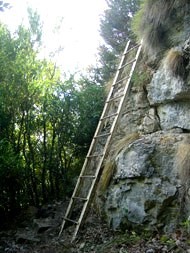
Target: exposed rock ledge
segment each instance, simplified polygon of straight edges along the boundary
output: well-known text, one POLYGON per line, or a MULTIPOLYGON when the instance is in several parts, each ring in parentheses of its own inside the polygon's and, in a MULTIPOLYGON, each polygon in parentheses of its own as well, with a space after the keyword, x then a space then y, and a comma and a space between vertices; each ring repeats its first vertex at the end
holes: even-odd
MULTIPOLYGON (((156 230, 160 229, 166 232, 173 232, 178 226, 181 221, 187 220, 190 215, 190 136, 190 75, 183 80, 182 78, 173 76, 162 64, 154 75, 151 82, 146 85, 147 93, 140 87, 132 92, 123 114, 119 128, 115 138, 117 140, 136 132, 140 133, 140 137, 130 144, 128 142, 114 160, 115 164, 115 170, 113 178, 108 188, 100 197, 97 202, 101 208, 110 226, 114 229, 128 229, 132 228, 137 230, 142 229, 156 230), (141 91, 141 101, 137 103, 135 99, 141 91)), ((115 144, 113 141, 113 150, 115 144)))
POLYGON ((189 134, 180 133, 164 132, 160 131, 143 137, 137 140, 124 149, 116 158, 116 173, 107 193, 107 199, 105 205, 105 212, 110 226, 115 229, 125 227, 137 227, 141 226, 153 229, 160 227, 167 231, 172 231, 180 214, 180 205, 178 196, 179 196, 180 183, 177 176, 176 164, 178 159, 176 156, 179 144, 183 142, 189 134))

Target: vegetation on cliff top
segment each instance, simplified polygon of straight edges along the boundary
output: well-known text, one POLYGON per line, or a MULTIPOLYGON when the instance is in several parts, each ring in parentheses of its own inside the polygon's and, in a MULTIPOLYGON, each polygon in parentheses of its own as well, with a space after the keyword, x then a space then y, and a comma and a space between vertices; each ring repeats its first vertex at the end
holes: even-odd
POLYGON ((141 4, 140 10, 136 14, 133 20, 133 25, 132 23, 133 30, 138 38, 143 39, 144 50, 150 59, 151 58, 157 61, 163 56, 163 52, 169 48, 178 45, 182 38, 186 38, 183 27, 185 18, 189 13, 188 6, 189 0, 176 1, 178 0, 144 0, 141 4))

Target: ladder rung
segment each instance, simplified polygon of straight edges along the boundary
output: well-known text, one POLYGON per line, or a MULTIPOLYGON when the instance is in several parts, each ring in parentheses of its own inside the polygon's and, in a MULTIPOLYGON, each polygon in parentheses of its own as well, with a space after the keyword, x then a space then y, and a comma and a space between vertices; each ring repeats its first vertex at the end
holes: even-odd
POLYGON ((90 175, 83 175, 78 178, 93 178, 93 179, 97 177, 90 175))
POLYGON ((88 199, 87 198, 79 197, 72 197, 72 199, 75 199, 87 201, 88 199))
POLYGON ((122 93, 121 95, 114 97, 107 101, 105 102, 108 103, 117 99, 125 95, 123 94, 122 93))
POLYGON ((134 59, 130 61, 121 66, 119 69, 120 70, 130 64, 136 61, 136 59, 134 59))
POLYGON ((74 220, 70 219, 66 217, 62 218, 67 221, 69 221, 73 223, 78 224, 78 222, 74 220))
POLYGON ((91 155, 85 157, 87 158, 91 158, 96 157, 103 156, 103 154, 100 154, 96 155, 91 155))
POLYGON ((140 45, 138 43, 137 45, 131 48, 127 51, 123 54, 125 55, 129 53, 129 52, 139 47, 140 45))
POLYGON ((115 83, 113 84, 114 86, 123 81, 129 78, 129 76, 127 76, 119 80, 115 83))
POLYGON ((112 114, 111 114, 100 119, 101 121, 106 119, 109 118, 113 117, 118 115, 118 113, 114 113, 112 114))
POLYGON ((111 133, 104 133, 106 134, 101 134, 94 137, 94 139, 102 137, 111 135, 111 133))

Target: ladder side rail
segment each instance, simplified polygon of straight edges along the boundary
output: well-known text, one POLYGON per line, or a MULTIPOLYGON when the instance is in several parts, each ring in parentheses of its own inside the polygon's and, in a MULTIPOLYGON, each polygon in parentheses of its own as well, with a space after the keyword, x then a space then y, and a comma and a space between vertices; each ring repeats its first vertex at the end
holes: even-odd
MULTIPOLYGON (((131 80, 132 75, 136 65, 137 60, 141 50, 141 45, 140 45, 136 54, 135 61, 132 66, 128 80, 125 88, 123 97, 120 102, 118 107, 117 114, 118 114, 113 121, 110 133, 112 133, 108 137, 99 162, 95 175, 95 177, 88 193, 87 200, 84 204, 81 214, 79 218, 75 232, 73 238, 75 238, 79 229, 83 217, 86 211, 86 209, 89 203, 91 195, 95 185, 104 159, 106 154, 106 151, 111 140, 112 134, 119 120, 121 113, 122 106, 128 93, 130 89, 129 85, 131 80)), ((107 101, 104 107, 101 118, 100 119, 90 147, 86 158, 75 188, 71 199, 65 215, 66 219, 69 214, 70 213, 73 202, 73 198, 75 197, 77 191, 81 180, 80 176, 82 176, 86 168, 88 160, 93 149, 94 145, 96 141, 96 137, 101 127, 105 113, 106 113, 109 101, 110 96, 111 97, 114 87, 114 85, 118 80, 121 70, 120 68, 125 60, 126 54, 127 51, 130 43, 130 41, 128 41, 118 69, 108 96, 107 101)), ((64 227, 66 221, 64 220, 62 224, 61 229, 59 235, 60 236, 64 227)))
MULTIPOLYGON (((87 163, 89 158, 87 157, 86 157, 81 171, 79 176, 77 180, 77 182, 74 189, 73 193, 66 211, 65 215, 66 219, 69 215, 71 211, 72 213, 72 206, 74 201, 74 197, 75 197, 77 192, 82 179, 81 177, 82 177, 86 168, 87 163)), ((66 221, 64 218, 63 220, 59 234, 59 238, 64 228, 66 221)), ((93 139, 92 143, 94 143, 95 140, 93 139)), ((89 151, 88 153, 90 153, 89 151)))
MULTIPOLYGON (((100 119, 98 123, 98 125, 95 132, 94 137, 98 135, 100 129, 101 132, 101 127, 103 124, 103 119, 105 116, 110 107, 110 103, 109 102, 114 90, 115 86, 115 85, 118 81, 119 76, 122 71, 121 69, 120 69, 124 62, 126 58, 126 53, 128 50, 130 44, 130 40, 129 40, 126 45, 125 49, 120 61, 119 66, 118 68, 113 82, 106 100, 105 105, 102 112, 100 119)), ((89 149, 88 156, 91 153, 92 149, 93 145, 94 146, 93 142, 92 142, 89 149)), ((93 139, 94 141, 94 138, 93 139)))
POLYGON ((58 236, 59 238, 64 228, 66 222, 65 217, 68 218, 71 208, 71 207, 73 203, 73 198, 71 198, 68 206, 64 217, 62 222, 60 231, 58 236))
MULTIPOLYGON (((124 54, 123 54, 118 68, 113 82, 110 90, 106 100, 105 105, 102 112, 98 125, 95 132, 94 137, 97 135, 98 135, 99 129, 102 127, 100 127, 102 124, 102 120, 104 117, 107 111, 107 109, 109 109, 108 101, 110 100, 111 95, 112 95, 115 84, 117 82, 119 75, 121 71, 121 70, 118 69, 123 65, 123 61, 124 62, 126 57, 126 53, 129 47, 130 43, 130 41, 128 41, 126 46, 125 49, 124 54)), ((93 146, 93 142, 89 149, 89 154, 91 151, 91 146, 93 146)))
MULTIPOLYGON (((122 115, 122 108, 126 99, 127 96, 130 90, 131 86, 129 85, 132 77, 132 75, 136 66, 137 61, 141 51, 141 44, 140 44, 135 57, 135 62, 134 62, 130 71, 129 78, 126 84, 124 91, 124 95, 119 104, 118 111, 117 109, 117 114, 112 125, 110 132, 111 133, 110 136, 108 136, 103 152, 104 155, 101 158, 95 175, 97 179, 97 177, 99 173, 99 171, 101 167, 106 154, 106 151, 109 145, 113 135, 112 135, 116 127, 121 115, 122 115)), ((90 196, 90 191, 88 195, 90 196)), ((93 183, 94 185, 96 184, 94 183, 93 183)))
MULTIPOLYGON (((126 57, 126 53, 128 50, 130 44, 130 40, 129 40, 126 45, 124 52, 122 55, 121 60, 117 69, 117 71, 115 75, 115 77, 113 81, 112 88, 114 88, 115 83, 116 83, 120 73, 120 70, 124 62, 126 57)), ((109 100, 109 95, 108 98, 109 100)))
MULTIPOLYGON (((86 157, 89 157, 94 146, 94 144, 96 140, 96 138, 95 138, 98 134, 102 124, 104 116, 106 113, 108 105, 108 103, 105 103, 105 105, 101 116, 93 138, 89 149, 86 157)), ((115 82, 117 82, 117 79, 120 73, 120 69, 119 71, 118 69, 114 79, 111 90, 110 91, 106 100, 107 102, 111 96, 115 82)), ((130 43, 130 41, 128 41, 126 46, 125 48, 124 55, 123 53, 122 58, 120 62, 119 67, 121 67, 125 59, 125 55, 129 47, 130 43)), ((83 173, 85 169, 88 159, 89 158, 86 158, 80 174, 81 175, 83 175, 83 173)))
MULTIPOLYGON (((78 190, 79 186, 81 182, 81 178, 83 175, 87 165, 88 161, 89 161, 91 152, 94 146, 94 144, 97 140, 96 139, 97 134, 99 129, 97 127, 97 130, 91 143, 91 145, 87 155, 84 162, 82 169, 78 178, 77 181, 76 185, 72 194, 72 197, 71 198, 65 214, 65 217, 68 217, 71 211, 73 203, 74 202, 73 199, 75 197, 78 190)), ((64 228, 66 221, 64 218, 63 220, 59 234, 59 236, 60 236, 64 228)), ((104 154, 100 154, 102 155, 103 158, 104 156, 104 154)), ((99 121, 99 123, 102 123, 102 122, 99 121)), ((100 124, 99 125, 100 128, 100 124)))
MULTIPOLYGON (((102 113, 97 127, 93 138, 89 149, 87 155, 87 157, 90 156, 92 150, 94 145, 95 139, 95 138, 98 134, 101 127, 104 116, 106 113, 108 105, 108 103, 106 102, 102 113)), ((120 73, 120 69, 119 71, 118 69, 114 79, 113 83, 107 98, 106 100, 107 102, 110 98, 112 94, 113 88, 116 81, 117 83, 117 79, 120 73)), ((119 67, 122 66, 123 63, 125 59, 125 52, 122 56, 122 58, 120 62, 119 67)), ((87 164, 86 158, 82 169, 80 175, 82 175, 84 171, 85 166, 86 168, 86 162, 87 164)), ((130 44, 130 41, 128 41, 125 49, 125 51, 126 53, 128 49, 130 44)))
POLYGON ((73 237, 72 236, 72 241, 74 241, 76 237, 82 223, 82 220, 87 210, 87 208, 89 204, 91 199, 90 198, 92 195, 94 188, 95 184, 96 185, 99 173, 100 173, 100 171, 104 158, 103 156, 100 160, 98 165, 97 168, 95 176, 95 178, 92 183, 87 196, 87 200, 84 204, 79 218, 78 221, 77 225, 76 226, 73 237))
MULTIPOLYGON (((109 100, 112 94, 115 84, 118 80, 119 75, 121 71, 120 72, 121 65, 122 67, 124 60, 125 62, 126 55, 126 51, 127 53, 130 44, 130 40, 129 40, 126 45, 124 52, 122 55, 119 65, 119 68, 118 66, 117 71, 115 75, 114 79, 112 83, 112 85, 106 100, 106 105, 109 100)), ((104 111, 103 109, 102 115, 104 115, 104 111)))
MULTIPOLYGON (((82 179, 81 177, 82 177, 84 172, 86 168, 87 163, 89 158, 87 157, 86 156, 85 161, 79 176, 77 180, 77 182, 74 189, 73 193, 66 211, 65 216, 66 217, 68 217, 70 213, 72 210, 72 206, 74 201, 74 197, 75 197, 77 192, 82 179)), ((64 218, 63 220, 59 234, 59 236, 60 236, 64 228, 66 221, 64 218)), ((94 140, 93 138, 93 142, 94 144, 94 140)))
MULTIPOLYGON (((117 127, 117 126, 122 114, 122 109, 125 103, 127 97, 130 91, 131 87, 131 79, 137 63, 137 61, 139 57, 141 50, 142 46, 142 42, 141 42, 138 49, 135 57, 135 61, 133 63, 130 72, 129 77, 125 86, 124 93, 123 91, 124 96, 122 97, 118 107, 117 113, 118 113, 114 120, 114 121, 111 128, 110 132, 113 133, 117 127)), ((109 143, 106 144, 105 148, 107 148, 111 140, 112 136, 111 134, 110 138, 109 143)))
MULTIPOLYGON (((103 119, 105 116, 108 106, 109 101, 113 91, 115 85, 118 80, 119 75, 121 71, 121 65, 122 67, 124 60, 125 62, 126 55, 126 51, 127 53, 130 43, 130 41, 128 41, 123 54, 118 68, 113 82, 112 86, 110 90, 101 116, 92 141, 89 149, 83 166, 79 177, 73 193, 72 196, 72 198, 67 209, 65 217, 66 217, 69 215, 72 205, 73 201, 73 197, 74 197, 77 191, 78 187, 80 183, 80 176, 82 176, 86 168, 87 162, 88 162, 88 158, 91 154, 91 152, 94 146, 95 140, 96 142, 96 137, 98 134, 100 129, 103 124, 103 119)), ((62 222, 64 223, 62 226, 59 234, 61 234, 65 224, 65 220, 62 222)), ((103 152, 103 155, 101 159, 102 162, 100 163, 102 164, 105 154, 103 152)), ((82 212, 80 217, 83 217, 83 213, 84 213, 86 208, 83 208, 84 211, 82 212)), ((90 190, 88 195, 90 196, 91 192, 90 190)), ((85 202, 84 207, 88 204, 86 203, 85 202)), ((79 221, 78 229, 79 229, 80 223, 79 221)), ((110 139, 110 135, 108 138, 110 139)), ((97 170, 98 172, 99 174, 99 170, 97 170)), ((92 184, 93 186, 95 185, 93 184, 92 184)), ((91 188, 93 188, 92 186, 91 188)), ((106 146, 107 148, 107 145, 106 146)), ((105 148, 104 149, 105 151, 105 148)), ((77 235, 77 232, 76 233, 77 235)))
MULTIPOLYGON (((75 197, 78 190, 79 186, 81 182, 81 176, 83 176, 85 170, 88 162, 90 158, 90 155, 93 149, 95 142, 97 141, 95 137, 96 137, 98 133, 102 123, 103 122, 99 121, 98 126, 96 130, 95 134, 91 143, 91 145, 88 152, 83 165, 82 169, 78 178, 77 181, 76 185, 72 194, 72 197, 71 198, 65 214, 65 217, 68 217, 71 211, 72 211, 73 199, 75 197)), ((64 228, 66 221, 64 218, 63 220, 59 234, 59 238, 64 228)))
MULTIPOLYGON (((132 76, 136 66, 137 61, 141 51, 142 46, 142 42, 141 44, 140 42, 139 47, 136 53, 135 60, 132 65, 130 72, 129 77, 125 86, 123 93, 124 94, 122 98, 121 96, 121 98, 116 114, 117 112, 117 114, 112 124, 112 126, 110 130, 111 135, 109 136, 108 137, 107 141, 104 148, 103 153, 105 154, 107 150, 113 136, 112 135, 116 128, 122 114, 122 108, 125 103, 127 97, 130 91, 131 86, 130 84, 132 76)), ((104 155, 103 160, 105 156, 106 155, 104 155)))
POLYGON ((136 66, 137 61, 141 51, 142 44, 140 44, 135 57, 135 61, 134 61, 130 71, 129 77, 124 90, 124 95, 119 104, 118 110, 117 111, 118 115, 115 118, 110 131, 111 135, 108 138, 103 151, 104 155, 100 160, 98 167, 96 171, 96 177, 91 186, 87 197, 88 200, 86 201, 84 205, 80 216, 73 236, 73 241, 75 239, 81 224, 83 218, 87 209, 90 199, 90 197, 94 189, 101 167, 106 153, 105 151, 107 150, 108 146, 110 143, 113 135, 112 134, 117 126, 119 120, 122 114, 122 108, 126 99, 131 87, 130 83, 132 76, 133 73, 136 66))
MULTIPOLYGON (((115 75, 113 82, 106 100, 105 107, 109 106, 108 105, 108 102, 110 99, 112 95, 113 91, 115 88, 116 82, 117 84, 121 71, 122 73, 122 68, 120 67, 122 67, 124 62, 125 62, 126 57, 126 53, 128 50, 130 44, 130 40, 129 40, 126 45, 124 52, 122 55, 120 62, 115 75)), ((103 116, 104 114, 104 109, 102 114, 103 116)))

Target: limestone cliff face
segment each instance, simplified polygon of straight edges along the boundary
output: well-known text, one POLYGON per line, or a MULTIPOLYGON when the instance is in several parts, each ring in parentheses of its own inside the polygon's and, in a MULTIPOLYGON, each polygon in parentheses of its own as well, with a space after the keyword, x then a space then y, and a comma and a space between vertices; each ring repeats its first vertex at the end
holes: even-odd
POLYGON ((168 28, 169 22, 167 24, 168 33, 174 36, 176 27, 180 30, 180 35, 176 32, 179 36, 176 44, 168 47, 167 50, 172 48, 173 52, 168 57, 163 53, 160 62, 156 64, 156 69, 152 69, 152 73, 150 81, 144 82, 139 81, 138 85, 134 85, 123 112, 123 116, 112 145, 113 154, 119 140, 138 132, 135 138, 131 138, 131 141, 126 141, 112 158, 114 165, 114 171, 111 180, 107 189, 102 192, 99 190, 97 201, 110 226, 115 229, 140 228, 160 229, 171 232, 178 225, 181 220, 187 219, 190 215, 190 73, 189 69, 190 49, 190 35, 189 24, 187 27, 187 20, 190 20, 190 6, 187 1, 182 1, 186 9, 183 21, 168 28))

